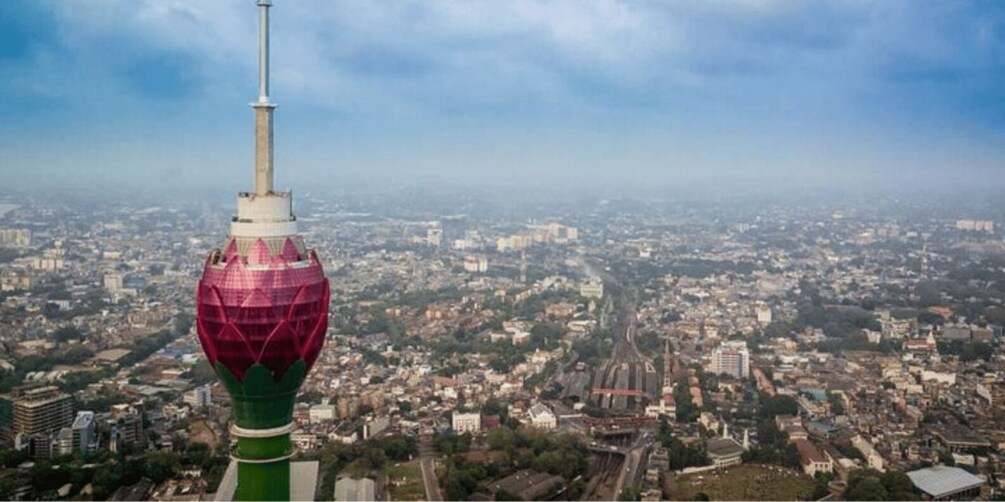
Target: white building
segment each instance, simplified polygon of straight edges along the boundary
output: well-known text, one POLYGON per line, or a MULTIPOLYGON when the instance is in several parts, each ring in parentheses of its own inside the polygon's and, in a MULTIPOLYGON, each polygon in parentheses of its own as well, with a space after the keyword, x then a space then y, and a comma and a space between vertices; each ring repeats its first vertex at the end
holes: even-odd
POLYGON ((363 439, 366 440, 378 434, 387 429, 390 424, 388 417, 376 417, 364 424, 363 429, 363 439))
POLYGON ((763 324, 770 324, 772 321, 772 311, 770 307, 765 305, 761 305, 756 308, 756 312, 757 322, 763 324))
POLYGON ((463 266, 465 271, 475 273, 483 273, 487 271, 488 267, 488 260, 484 257, 469 255, 464 258, 463 266))
POLYGON ((714 350, 711 357, 710 372, 717 374, 727 374, 739 379, 745 379, 749 377, 750 356, 745 341, 727 341, 714 350))
POLYGON ((443 237, 443 232, 441 228, 429 228, 427 230, 426 241, 427 245, 435 247, 441 246, 443 237))
POLYGON ((481 416, 479 412, 463 413, 454 411, 452 415, 452 420, 451 424, 454 432, 460 434, 466 432, 478 432, 481 428, 481 416))
POLYGON ((73 449, 82 453, 89 451, 95 438, 95 414, 90 411, 79 411, 71 427, 73 449))
POLYGON ((117 292, 123 288, 123 279, 121 275, 117 273, 106 273, 103 278, 103 284, 105 289, 111 292, 117 292))
POLYGON ((602 298, 604 294, 604 289, 603 282, 596 278, 592 278, 580 284, 579 289, 580 295, 587 298, 602 298))
POLYGON ((0 231, 0 246, 5 246, 21 248, 30 247, 32 242, 32 234, 29 229, 3 228, 0 231))
POLYGON ((867 467, 880 472, 884 472, 884 459, 875 449, 872 444, 859 435, 852 438, 852 446, 858 450, 864 457, 867 463, 867 467))
POLYGON ((319 404, 311 406, 308 413, 309 421, 312 424, 316 424, 334 421, 336 409, 335 405, 329 404, 319 404))
POLYGON ((189 404, 193 410, 201 410, 207 407, 212 403, 211 388, 211 384, 205 384, 205 385, 197 387, 185 393, 183 398, 185 403, 189 404))
POLYGON ((537 428, 547 430, 555 429, 557 426, 557 417, 552 411, 552 410, 542 403, 537 403, 528 410, 528 415, 531 421, 531 425, 537 428))

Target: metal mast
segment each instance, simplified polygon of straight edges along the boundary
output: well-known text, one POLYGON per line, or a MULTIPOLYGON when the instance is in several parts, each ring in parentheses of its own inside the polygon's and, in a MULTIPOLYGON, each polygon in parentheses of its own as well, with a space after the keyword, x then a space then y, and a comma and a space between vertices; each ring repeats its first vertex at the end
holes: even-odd
POLYGON ((270 99, 269 94, 269 9, 272 5, 271 0, 258 0, 259 16, 259 92, 258 101, 251 105, 255 113, 255 175, 254 190, 256 195, 265 195, 273 192, 274 184, 273 125, 273 112, 276 106, 270 99))

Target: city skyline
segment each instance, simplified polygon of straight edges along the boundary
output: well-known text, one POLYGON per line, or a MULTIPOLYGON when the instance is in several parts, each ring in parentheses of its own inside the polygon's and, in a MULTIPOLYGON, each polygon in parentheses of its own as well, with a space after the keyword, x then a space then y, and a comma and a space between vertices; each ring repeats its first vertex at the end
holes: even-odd
MULTIPOLYGON (((274 24, 280 60, 274 67, 281 113, 276 152, 280 186, 294 186, 318 171, 332 185, 359 179, 506 182, 515 177, 549 181, 683 185, 724 181, 742 185, 853 186, 943 183, 946 172, 965 172, 950 183, 987 186, 1001 170, 1003 126, 1003 8, 991 2, 872 3, 848 1, 817 3, 737 1, 711 5, 696 1, 667 4, 524 2, 501 4, 406 3, 398 5, 292 2, 274 24)), ((245 115, 230 113, 255 79, 254 54, 239 42, 254 33, 254 18, 240 12, 245 2, 17 2, 8 3, 1 15, 12 28, 2 35, 0 172, 13 186, 118 184, 137 185, 145 179, 183 188, 209 177, 237 188, 246 182, 251 134, 245 115)))

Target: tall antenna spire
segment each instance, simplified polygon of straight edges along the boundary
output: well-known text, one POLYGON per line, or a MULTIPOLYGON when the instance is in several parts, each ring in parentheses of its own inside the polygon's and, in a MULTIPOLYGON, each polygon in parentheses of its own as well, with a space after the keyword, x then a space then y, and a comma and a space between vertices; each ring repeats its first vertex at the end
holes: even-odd
POLYGON ((273 112, 276 106, 270 99, 269 94, 269 9, 272 5, 271 0, 258 0, 259 16, 259 92, 258 101, 252 104, 255 114, 255 177, 254 190, 257 195, 265 195, 273 192, 274 176, 273 131, 273 112))

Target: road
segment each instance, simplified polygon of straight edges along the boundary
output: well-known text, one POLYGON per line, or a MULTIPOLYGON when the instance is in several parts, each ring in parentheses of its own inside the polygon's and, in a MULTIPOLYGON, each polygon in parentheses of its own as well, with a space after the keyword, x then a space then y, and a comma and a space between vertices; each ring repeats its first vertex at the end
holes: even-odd
POLYGON ((434 458, 420 458, 420 464, 426 496, 426 500, 434 502, 443 501, 435 471, 434 458))
POLYGON ((638 479, 639 469, 653 434, 650 430, 643 434, 639 434, 627 453, 625 459, 623 467, 620 471, 618 479, 616 483, 614 492, 615 496, 620 495, 625 486, 635 484, 638 479))

